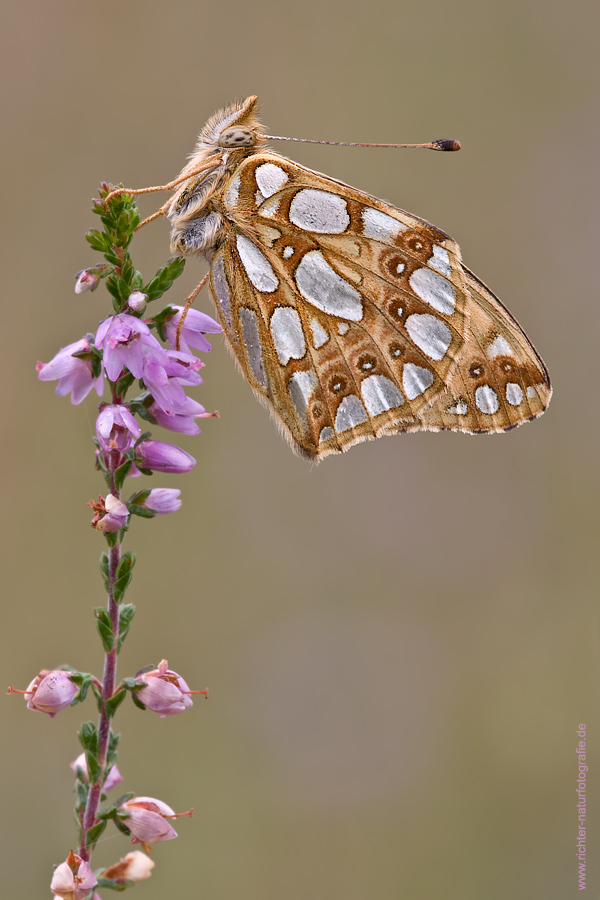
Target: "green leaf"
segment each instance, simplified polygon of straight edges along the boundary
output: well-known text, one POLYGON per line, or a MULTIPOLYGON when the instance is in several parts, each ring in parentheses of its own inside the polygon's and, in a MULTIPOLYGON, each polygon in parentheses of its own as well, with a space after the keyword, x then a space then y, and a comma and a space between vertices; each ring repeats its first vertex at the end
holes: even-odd
POLYGON ((153 279, 143 288, 143 292, 148 295, 148 301, 156 300, 171 287, 175 279, 181 275, 185 266, 185 260, 181 257, 176 257, 170 259, 165 266, 159 269, 153 279))
POLYGON ((101 691, 97 684, 93 680, 91 685, 92 691, 95 697, 98 709, 99 714, 102 708, 102 696, 101 691))
POLYGON ((138 708, 142 710, 146 710, 146 706, 142 703, 137 696, 135 691, 132 691, 131 696, 134 703, 138 708))
POLYGON ((120 603, 131 580, 133 572, 132 571, 135 564, 135 555, 128 550, 121 558, 117 567, 115 580, 113 586, 113 598, 116 603, 120 603))
POLYGON ((92 721, 82 723, 80 731, 78 733, 78 737, 85 751, 89 747, 97 751, 98 743, 98 733, 96 727, 92 721))
POLYGON ((123 604, 119 609, 119 634, 117 646, 117 651, 119 654, 123 643, 128 633, 131 622, 135 614, 136 608, 134 604, 123 604))
POLYGON ((133 886, 136 882, 126 879, 119 881, 103 878, 102 876, 98 876, 97 881, 97 888, 103 888, 110 889, 118 892, 126 890, 129 887, 133 886))
POLYGON ((128 499, 127 504, 131 503, 135 505, 138 504, 143 504, 144 502, 149 496, 152 490, 148 488, 137 492, 128 499))
POLYGON ((105 588, 108 593, 109 589, 109 557, 107 553, 103 552, 100 558, 100 569, 102 577, 104 582, 105 588))
POLYGON ((131 386, 135 380, 135 378, 129 371, 125 371, 125 374, 118 379, 116 383, 116 392, 119 397, 123 397, 131 386))
POLYGON ((87 831, 85 839, 85 845, 87 849, 93 848, 106 827, 107 823, 106 821, 100 821, 93 826, 87 831))
POLYGON ((108 532, 110 533, 105 533, 105 537, 108 547, 112 549, 119 543, 119 532, 108 532))
POLYGON ((107 767, 112 767, 116 760, 117 754, 117 750, 121 735, 119 734, 115 734, 111 728, 109 739, 109 743, 107 753, 107 767))
POLYGON ((91 229, 86 233, 85 238, 94 250, 101 252, 105 254, 110 247, 110 241, 107 235, 95 229, 91 229))
POLYGON ((115 818, 114 823, 117 828, 121 832, 126 835, 132 835, 129 829, 120 818, 115 818))
POLYGON ((156 512, 146 507, 136 504, 127 503, 128 511, 129 509, 130 514, 135 515, 146 518, 152 518, 156 516, 156 512))
POLYGON ((75 784, 75 794, 76 800, 75 804, 76 810, 81 810, 85 808, 89 791, 89 785, 77 778, 75 784))
POLYGON ((129 814, 125 811, 117 809, 137 795, 132 790, 132 792, 128 792, 120 796, 114 801, 114 805, 116 814, 123 818, 128 818, 129 814))
POLYGON ((96 626, 102 642, 105 653, 110 653, 114 647, 114 636, 112 622, 107 609, 100 607, 95 607, 94 612, 96 619, 96 626))
POLYGON ((133 460, 128 460, 120 466, 115 470, 114 477, 115 489, 119 492, 122 488, 125 480, 131 469, 133 464, 133 460))
POLYGON ((119 688, 112 697, 107 700, 105 704, 105 708, 108 716, 112 718, 120 705, 125 698, 127 690, 119 688))

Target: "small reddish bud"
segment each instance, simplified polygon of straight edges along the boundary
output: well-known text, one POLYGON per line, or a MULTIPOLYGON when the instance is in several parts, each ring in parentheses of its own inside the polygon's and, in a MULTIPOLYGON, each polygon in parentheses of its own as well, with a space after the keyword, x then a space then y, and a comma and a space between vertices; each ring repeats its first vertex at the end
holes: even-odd
POLYGON ((148 856, 140 851, 132 851, 118 862, 107 869, 102 873, 102 877, 108 879, 119 882, 131 881, 136 882, 147 879, 151 874, 155 864, 148 856))
POLYGON ((147 708, 159 713, 162 719, 168 715, 174 715, 184 711, 193 705, 190 693, 202 693, 206 695, 209 691, 191 691, 182 677, 168 668, 167 660, 162 660, 157 668, 148 672, 141 673, 135 680, 145 682, 145 686, 135 693, 137 697, 147 708))
POLYGON ((97 885, 98 881, 91 868, 82 858, 71 851, 67 860, 56 867, 50 886, 51 890, 55 895, 63 900, 85 900, 93 888, 97 885))

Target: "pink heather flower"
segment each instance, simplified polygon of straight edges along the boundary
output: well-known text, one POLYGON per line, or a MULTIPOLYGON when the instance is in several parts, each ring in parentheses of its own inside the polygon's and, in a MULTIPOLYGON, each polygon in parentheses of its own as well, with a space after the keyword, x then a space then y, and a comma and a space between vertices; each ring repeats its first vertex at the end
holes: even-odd
MULTIPOLYGON (((210 351, 211 345, 205 337, 205 333, 218 333, 222 331, 221 326, 209 316, 197 310, 189 309, 186 315, 181 334, 180 345, 180 350, 189 353, 189 346, 204 352, 210 351)), ((176 312, 164 322, 166 337, 174 350, 176 346, 176 334, 183 307, 173 305, 171 309, 176 312)))
POLYGON ((96 512, 91 522, 92 527, 104 533, 112 533, 121 530, 127 522, 129 516, 129 512, 126 505, 112 494, 108 494, 105 500, 100 496, 97 503, 91 501, 87 504, 96 512))
POLYGON ((102 396, 104 384, 103 375, 94 378, 92 374, 91 361, 91 347, 88 340, 84 338, 61 349, 49 363, 37 363, 38 378, 43 381, 58 380, 56 392, 59 396, 63 396, 71 392, 71 402, 76 405, 82 402, 91 390, 95 389, 98 396, 102 396), (90 352, 90 358, 83 358, 72 356, 77 352, 90 352))
POLYGON ((130 448, 134 444, 134 439, 140 436, 141 430, 136 420, 129 410, 124 405, 107 405, 102 408, 97 418, 96 429, 98 439, 102 447, 107 451, 117 449, 123 452, 130 448))
POLYGON ((176 446, 153 440, 147 440, 137 445, 135 460, 142 468, 169 473, 180 474, 190 471, 196 464, 196 460, 188 453, 176 446))
POLYGON ((128 301, 128 305, 134 312, 143 312, 147 305, 148 295, 140 291, 135 290, 129 296, 128 301))
POLYGON ((75 277, 76 281, 75 288, 75 293, 82 293, 86 291, 94 291, 97 287, 100 280, 98 274, 84 269, 77 273, 75 277))
POLYGON ((148 856, 140 851, 133 851, 108 868, 103 872, 101 877, 122 883, 126 881, 138 882, 146 879, 150 876, 155 865, 154 861, 148 856))
POLYGON ((82 858, 71 851, 68 858, 55 869, 50 888, 55 895, 63 900, 85 900, 91 891, 98 883, 97 879, 88 863, 82 860, 82 858))
MULTIPOLYGON (((87 782, 88 778, 87 765, 85 753, 81 753, 76 760, 70 763, 70 767, 75 774, 79 776, 82 781, 87 782)), ((103 787, 103 791, 107 792, 114 786, 122 781, 123 779, 116 765, 113 765, 106 778, 103 787)))
POLYGON ((120 806, 119 809, 125 810, 130 816, 123 820, 134 836, 131 843, 142 842, 151 844, 166 841, 177 837, 177 833, 171 825, 166 821, 166 817, 175 817, 179 815, 192 815, 191 809, 188 813, 177 814, 168 806, 160 800, 149 797, 135 797, 120 806))
POLYGON ((114 316, 102 322, 97 331, 95 342, 97 347, 104 348, 103 361, 106 374, 110 381, 116 381, 120 375, 125 365, 135 378, 143 378, 144 358, 149 352, 161 359, 168 360, 166 353, 151 333, 149 327, 140 319, 123 313, 114 316))
POLYGON ((158 514, 166 514, 174 512, 181 508, 182 502, 179 498, 182 491, 175 489, 171 489, 159 488, 157 489, 152 489, 146 499, 141 505, 158 514))
POLYGON ((78 692, 79 688, 71 680, 68 672, 61 670, 42 670, 30 684, 24 694, 29 709, 46 713, 53 717, 61 710, 70 705, 78 692))
POLYGON ((138 699, 148 708, 159 713, 162 719, 168 715, 174 715, 184 711, 193 705, 188 684, 175 672, 168 669, 168 664, 166 660, 162 660, 157 669, 136 676, 136 681, 145 681, 145 686, 135 693, 138 699))
POLYGON ((180 412, 176 413, 171 413, 165 412, 154 400, 148 407, 148 411, 160 426, 179 433, 183 433, 193 435, 200 433, 200 429, 193 419, 213 416, 213 413, 207 413, 204 407, 199 403, 191 398, 186 397, 186 401, 180 408, 180 412))

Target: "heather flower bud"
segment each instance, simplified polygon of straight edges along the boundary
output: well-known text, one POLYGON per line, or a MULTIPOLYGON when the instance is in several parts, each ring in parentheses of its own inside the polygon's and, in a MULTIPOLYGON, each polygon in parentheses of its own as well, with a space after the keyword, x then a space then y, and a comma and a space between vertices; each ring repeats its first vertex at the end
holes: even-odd
POLYGON ((109 879, 121 883, 127 881, 137 882, 146 879, 150 876, 155 865, 154 861, 148 856, 140 851, 132 851, 123 858, 117 863, 111 866, 102 873, 102 878, 109 879))
POLYGON ((91 526, 95 529, 107 533, 112 533, 121 530, 126 524, 129 516, 129 512, 126 505, 112 494, 108 494, 105 501, 100 495, 96 504, 94 501, 89 501, 88 505, 94 510, 95 514, 91 522, 91 526))
POLYGON ((128 305, 134 312, 143 312, 147 305, 148 295, 139 291, 133 291, 129 296, 128 301, 128 305))
POLYGON ((29 709, 46 713, 53 717, 60 711, 71 704, 79 690, 70 678, 69 673, 62 670, 42 670, 30 684, 24 694, 29 709))
POLYGON ((159 713, 162 719, 168 715, 174 715, 184 711, 193 705, 190 689, 184 679, 175 672, 168 669, 168 664, 166 660, 162 660, 156 669, 143 673, 136 677, 136 681, 143 681, 146 685, 135 693, 137 697, 147 708, 159 713))
MULTIPOLYGON (((70 767, 75 774, 84 782, 88 782, 88 774, 85 753, 81 753, 76 760, 70 763, 70 767)), ((103 785, 103 791, 107 792, 114 786, 122 781, 123 779, 116 765, 113 765, 108 774, 103 785)))
POLYGON ((75 277, 76 281, 75 288, 75 292, 79 294, 88 291, 94 291, 98 286, 100 279, 97 273, 84 269, 77 273, 75 277))
POLYGON ((178 510, 183 502, 179 499, 181 491, 177 489, 168 489, 160 488, 158 489, 152 489, 145 501, 140 504, 150 510, 157 514, 167 514, 178 510))
POLYGON ((176 446, 148 439, 137 446, 136 451, 135 461, 140 467, 155 471, 178 474, 189 472, 196 464, 196 460, 188 453, 176 446))
POLYGON ((97 879, 88 863, 82 860, 82 858, 71 851, 67 860, 56 867, 50 886, 51 890, 55 895, 63 900, 85 900, 91 891, 98 883, 97 879))
POLYGON ((135 797, 120 806, 119 810, 123 810, 129 814, 123 821, 134 836, 132 843, 143 842, 150 844, 166 841, 177 837, 177 833, 166 819, 180 815, 192 815, 192 811, 181 814, 175 814, 171 808, 158 799, 147 797, 135 797))

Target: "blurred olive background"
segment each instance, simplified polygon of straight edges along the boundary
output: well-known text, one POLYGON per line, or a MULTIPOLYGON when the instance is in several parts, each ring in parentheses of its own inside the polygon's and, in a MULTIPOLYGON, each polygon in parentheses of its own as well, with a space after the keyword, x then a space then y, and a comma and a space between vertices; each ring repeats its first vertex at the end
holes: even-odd
MULTIPOLYGON (((311 898, 443 900, 562 900, 576 895, 576 728, 586 722, 591 750, 589 852, 598 847, 598 399, 599 125, 598 4, 550 1, 315 2, 45 2, 4 3, 2 45, 3 278, 4 683, 25 687, 40 668, 65 663, 101 674, 101 653, 90 608, 105 603, 96 565, 103 539, 90 529, 86 501, 104 489, 92 465, 95 401, 75 407, 35 380, 34 364, 95 327, 109 309, 106 290, 75 296, 73 274, 98 260, 83 238, 98 223, 89 206, 101 178, 138 187, 176 176, 208 115, 235 98, 257 93, 272 133, 354 141, 462 140, 461 154, 277 145, 277 150, 430 220, 457 237, 467 264, 497 292, 530 335, 550 369, 556 393, 545 418, 501 437, 415 434, 362 445, 315 468, 293 456, 237 372, 219 337, 214 340, 197 398, 222 418, 204 421, 202 437, 181 442, 199 461, 191 475, 155 477, 152 485, 182 488, 184 508, 174 516, 135 522, 127 544, 139 554, 129 598, 139 609, 119 664, 122 676, 164 657, 195 687, 212 689, 187 715, 163 721, 126 703, 120 710, 122 788, 161 798, 179 811, 195 807, 194 820, 179 820, 179 840, 155 847, 155 875, 136 892, 148 900, 185 893, 213 900, 304 900, 311 898)), ((51 871, 74 843, 69 762, 80 752, 74 734, 81 719, 96 717, 92 701, 49 720, 12 697, 3 704, 3 894, 15 897, 47 897, 51 871)), ((132 255, 147 278, 169 257, 167 223, 160 221, 135 238, 132 255)), ((108 829, 93 861, 107 866, 129 850, 126 839, 108 829)), ((191 263, 167 299, 177 303, 205 270, 191 263)), ((598 890, 598 863, 588 871, 588 890, 598 890)), ((143 215, 155 210, 163 195, 141 202, 143 215)), ((213 312, 205 292, 199 307, 213 312)))

